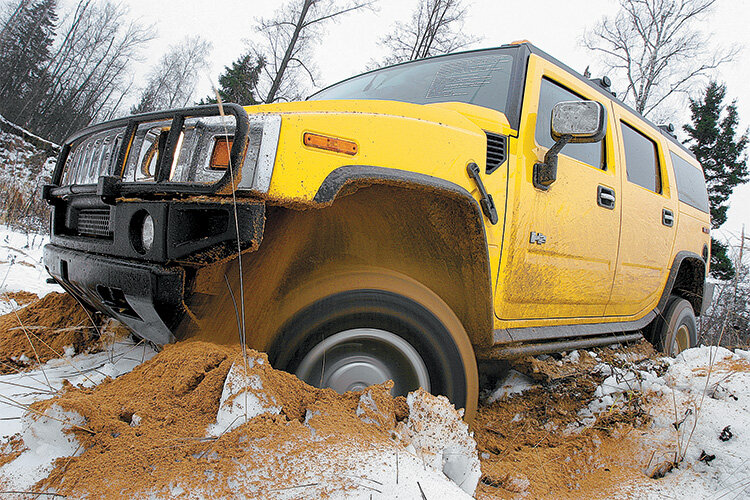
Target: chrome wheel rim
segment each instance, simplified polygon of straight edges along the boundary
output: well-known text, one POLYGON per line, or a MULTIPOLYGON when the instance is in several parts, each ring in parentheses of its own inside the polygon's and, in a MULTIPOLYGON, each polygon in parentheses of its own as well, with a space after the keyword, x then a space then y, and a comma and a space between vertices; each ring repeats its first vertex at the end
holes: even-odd
POLYGON ((403 395, 420 387, 430 391, 430 379, 425 363, 414 347, 398 335, 384 330, 369 328, 358 328, 337 333, 323 340, 305 355, 296 371, 296 375, 304 381, 314 386, 331 388, 340 393, 353 390, 361 390, 368 386, 394 380, 392 394, 403 395))
POLYGON ((678 328, 675 334, 673 345, 673 355, 676 355, 690 347, 690 334, 689 329, 687 325, 681 324, 678 328))

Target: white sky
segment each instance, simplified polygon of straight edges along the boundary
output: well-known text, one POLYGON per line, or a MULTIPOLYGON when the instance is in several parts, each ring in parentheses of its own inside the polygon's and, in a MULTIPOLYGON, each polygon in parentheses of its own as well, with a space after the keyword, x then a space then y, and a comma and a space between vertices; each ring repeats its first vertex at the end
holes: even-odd
MULTIPOLYGON (((584 29, 592 26, 605 14, 613 15, 619 6, 615 0, 569 0, 565 1, 525 0, 518 2, 490 0, 465 0, 469 8, 464 30, 484 39, 476 47, 490 47, 525 38, 581 73, 589 63, 595 68, 593 55, 578 44, 584 29)), ((203 0, 129 0, 132 16, 156 24, 159 36, 151 45, 146 60, 136 68, 137 75, 145 74, 151 64, 155 63, 170 44, 176 44, 189 34, 198 34, 213 43, 211 78, 215 81, 222 70, 248 48, 247 42, 257 36, 253 29, 255 19, 260 16, 270 16, 282 4, 281 0, 250 1, 244 0, 226 0, 210 2, 203 0)), ((416 4, 417 0, 380 0, 378 12, 356 12, 327 27, 329 31, 315 51, 314 61, 318 68, 319 86, 325 86, 363 71, 370 59, 379 59, 384 53, 378 42, 396 20, 407 21, 416 4)), ((730 99, 737 98, 742 127, 750 127, 750 0, 719 0, 705 27, 717 47, 744 47, 735 61, 723 67, 716 76, 727 84, 727 94, 730 99)), ((730 201, 729 219, 718 235, 731 240, 745 223, 750 234, 750 183, 736 189, 730 201)), ((686 103, 673 121, 677 129, 690 119, 686 103)), ((209 76, 205 75, 199 87, 197 98, 210 92, 209 76)))

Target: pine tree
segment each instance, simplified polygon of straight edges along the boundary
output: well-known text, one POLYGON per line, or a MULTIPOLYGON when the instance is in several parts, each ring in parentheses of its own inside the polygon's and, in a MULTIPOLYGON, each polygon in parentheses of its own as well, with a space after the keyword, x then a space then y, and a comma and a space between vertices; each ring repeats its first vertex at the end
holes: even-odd
MULTIPOLYGON (((265 65, 265 61, 261 58, 256 58, 252 53, 247 53, 231 64, 231 67, 227 66, 224 72, 219 78, 219 87, 218 92, 223 102, 230 102, 245 105, 259 104, 260 102, 256 97, 255 90, 262 70, 265 65)), ((215 104, 217 101, 216 96, 208 96, 201 100, 200 104, 215 104)))
MULTIPOLYGON (((728 105, 723 104, 726 93, 726 85, 711 81, 701 99, 691 99, 690 106, 692 117, 692 124, 683 127, 690 138, 685 142, 703 166, 709 195, 712 228, 716 229, 727 221, 728 199, 735 187, 748 181, 747 157, 744 152, 748 144, 748 131, 738 138, 736 130, 739 120, 735 101, 728 105)), ((720 279, 730 279, 734 274, 733 265, 726 252, 726 245, 712 238, 711 274, 720 279)))
POLYGON ((30 94, 37 93, 41 88, 44 92, 49 84, 49 77, 46 71, 47 62, 51 59, 51 47, 55 36, 56 10, 56 0, 21 0, 4 26, 0 38, 0 110, 8 119, 18 121, 21 105, 30 94))

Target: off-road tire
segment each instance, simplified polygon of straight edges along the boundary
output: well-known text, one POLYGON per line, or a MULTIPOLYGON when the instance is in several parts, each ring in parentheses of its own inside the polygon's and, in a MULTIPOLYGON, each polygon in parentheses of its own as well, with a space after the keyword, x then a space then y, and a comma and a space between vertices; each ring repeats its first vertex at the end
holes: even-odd
POLYGON ((677 296, 671 296, 663 314, 657 317, 651 325, 649 338, 656 349, 670 356, 675 356, 684 350, 697 345, 698 330, 696 317, 689 301, 677 296))
MULTIPOLYGON (((476 379, 476 366, 465 367, 451 332, 440 317, 446 311, 431 311, 429 305, 419 303, 405 296, 383 290, 361 289, 342 292, 326 297, 303 309, 285 324, 269 352, 269 358, 274 367, 296 373, 308 355, 322 343, 344 332, 351 332, 356 339, 359 332, 376 332, 373 336, 376 340, 380 332, 386 332, 386 344, 399 344, 403 341, 414 350, 406 348, 405 352, 416 352, 426 368, 429 377, 430 393, 446 396, 458 408, 476 408, 476 394, 470 394, 467 381, 473 374, 476 379)), ((395 379, 397 391, 395 395, 403 395, 419 387, 395 379)), ((309 373, 306 382, 318 386, 317 376, 310 378, 309 373)), ((466 335, 463 330, 452 334, 466 335)), ((450 309, 442 303, 451 315, 450 309)))

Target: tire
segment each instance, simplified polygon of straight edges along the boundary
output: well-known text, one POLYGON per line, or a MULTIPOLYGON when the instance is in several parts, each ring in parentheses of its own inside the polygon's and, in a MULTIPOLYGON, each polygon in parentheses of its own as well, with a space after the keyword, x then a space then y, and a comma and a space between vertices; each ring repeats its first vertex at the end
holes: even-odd
POLYGON ((675 356, 687 349, 697 345, 697 321, 692 306, 689 301, 677 296, 671 296, 664 313, 654 321, 651 328, 650 337, 652 343, 656 349, 670 356, 675 356))
POLYGON ((424 304, 406 296, 389 291, 373 289, 357 289, 338 293, 324 298, 303 309, 285 324, 269 352, 269 358, 274 367, 294 373, 305 382, 318 387, 330 387, 340 392, 362 389, 367 386, 382 383, 390 379, 394 381, 393 396, 403 396, 420 387, 434 394, 444 395, 458 408, 467 408, 467 418, 471 418, 476 408, 476 386, 469 381, 476 381, 476 364, 469 366, 464 362, 453 335, 466 335, 460 323, 444 302, 424 304), (440 321, 446 312, 442 306, 455 321, 440 321), (450 323, 457 331, 450 331, 450 323))

